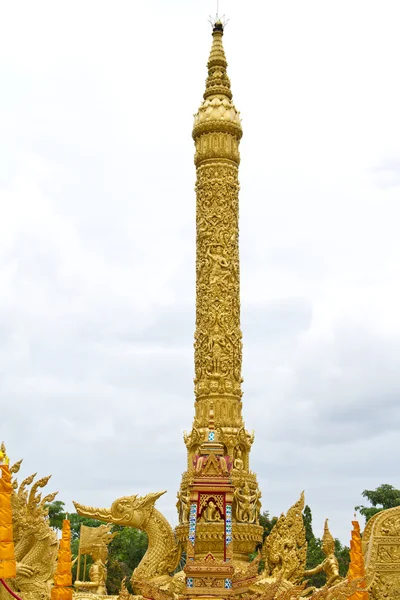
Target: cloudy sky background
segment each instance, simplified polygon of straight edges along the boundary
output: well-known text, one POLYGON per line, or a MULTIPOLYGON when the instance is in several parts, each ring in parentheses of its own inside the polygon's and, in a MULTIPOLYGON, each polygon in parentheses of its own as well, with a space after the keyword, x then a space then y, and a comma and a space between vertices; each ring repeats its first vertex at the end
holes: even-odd
MULTIPOLYGON (((193 413, 193 371, 195 216, 192 116, 201 101, 211 40, 208 15, 216 13, 214 0, 25 1, 1 3, 0 40, 0 432, 14 461, 24 456, 24 473, 54 474, 51 484, 70 509, 72 499, 92 505, 109 505, 117 496, 168 489, 157 505, 176 525, 175 496, 186 461, 182 432, 191 428, 193 413)), ((320 534, 325 516, 330 517, 332 534, 348 542, 354 506, 362 501, 361 492, 387 482, 399 487, 400 381, 400 89, 398 85, 400 5, 397 0, 284 0, 220 0, 221 11, 230 18, 224 41, 235 100, 243 119, 240 238, 244 359, 244 416, 248 429, 257 431, 251 460, 263 493, 263 506, 275 515, 288 508, 304 489, 313 512, 315 533, 320 534)))

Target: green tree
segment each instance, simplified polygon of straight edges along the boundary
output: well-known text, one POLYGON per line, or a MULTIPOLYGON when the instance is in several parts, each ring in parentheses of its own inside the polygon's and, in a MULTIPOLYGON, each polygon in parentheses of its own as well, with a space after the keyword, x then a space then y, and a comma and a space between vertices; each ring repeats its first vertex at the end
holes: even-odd
POLYGON ((278 519, 278 517, 270 517, 269 512, 270 511, 265 511, 261 514, 260 512, 259 519, 259 524, 264 528, 263 537, 263 543, 265 539, 268 535, 269 535, 272 530, 278 519))
POLYGON ((389 484, 382 484, 374 490, 364 490, 361 495, 368 500, 372 506, 356 506, 355 510, 359 511, 365 518, 367 523, 371 517, 383 510, 395 507, 400 505, 400 490, 389 484))
MULTIPOLYGON (((108 593, 111 595, 118 595, 122 579, 127 576, 129 579, 133 571, 139 564, 147 549, 148 543, 147 535, 142 531, 128 527, 113 526, 113 531, 119 531, 118 535, 111 542, 109 548, 109 556, 107 586, 108 593)), ((130 586, 128 582, 128 590, 130 586)))
MULTIPOLYGON (((305 529, 307 544, 307 548, 306 569, 312 569, 323 561, 325 557, 324 553, 322 551, 322 542, 320 538, 316 538, 312 526, 312 512, 310 507, 306 505, 303 511, 303 521, 305 529)), ((316 587, 321 587, 325 582, 324 574, 319 573, 314 575, 309 579, 310 585, 314 585, 316 587)))
POLYGON ((315 539, 315 538, 312 527, 312 513, 310 507, 306 505, 303 512, 303 521, 305 529, 307 542, 309 543, 315 539))
POLYGON ((61 530, 63 521, 65 519, 66 515, 64 508, 65 505, 64 502, 58 500, 46 505, 46 507, 48 510, 48 514, 51 527, 55 529, 61 530))
POLYGON ((347 575, 349 567, 350 561, 350 549, 348 546, 344 545, 336 538, 335 541, 335 554, 338 560, 339 566, 339 571, 341 576, 344 577, 347 575))
MULTIPOLYGON (((257 555, 260 549, 261 551, 262 545, 266 538, 270 533, 278 519, 277 517, 269 517, 269 511, 265 511, 259 514, 259 524, 264 528, 263 535, 263 539, 262 543, 260 543, 252 554, 250 554, 249 559, 251 561, 255 559, 257 555)), ((265 566, 264 562, 261 559, 259 566, 259 572, 262 572, 264 570, 265 566)))

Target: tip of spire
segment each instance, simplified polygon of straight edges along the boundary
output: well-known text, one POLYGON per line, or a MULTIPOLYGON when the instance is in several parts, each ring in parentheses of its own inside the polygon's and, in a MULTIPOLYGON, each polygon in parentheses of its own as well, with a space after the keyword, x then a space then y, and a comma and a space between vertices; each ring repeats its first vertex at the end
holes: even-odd
POLYGON ((218 33, 223 34, 225 28, 229 20, 230 19, 227 20, 224 14, 221 18, 218 13, 214 16, 216 17, 209 16, 209 23, 211 24, 213 33, 218 33))
POLYGON ((224 29, 224 25, 222 21, 219 19, 213 23, 213 33, 218 32, 219 32, 223 33, 224 29))

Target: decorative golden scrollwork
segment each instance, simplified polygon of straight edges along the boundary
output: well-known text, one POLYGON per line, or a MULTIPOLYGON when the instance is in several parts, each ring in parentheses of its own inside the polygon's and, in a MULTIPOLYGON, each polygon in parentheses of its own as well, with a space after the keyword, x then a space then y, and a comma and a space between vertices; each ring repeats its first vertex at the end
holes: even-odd
POLYGON ((262 550, 262 556, 265 562, 266 568, 266 575, 280 576, 289 581, 295 583, 301 580, 304 574, 306 561, 307 545, 302 514, 304 507, 304 493, 302 493, 300 498, 288 511, 286 515, 282 514, 264 543, 262 550))
POLYGON ((365 558, 366 578, 368 584, 370 600, 375 600, 400 598, 400 506, 376 513, 368 522, 363 535, 363 549, 365 558))
MULTIPOLYGON (((50 476, 35 481, 36 473, 24 479, 19 486, 16 479, 12 480, 14 491, 11 499, 13 524, 13 532, 17 565, 17 574, 15 579, 8 582, 10 587, 25 600, 49 600, 51 585, 56 566, 58 547, 57 535, 49 525, 48 514, 46 505, 55 499, 57 492, 42 496, 40 490, 44 488, 50 480, 50 476)), ((22 460, 10 467, 11 473, 18 474, 22 460)), ((8 600, 9 596, 1 586, 0 593, 1 600, 8 600)))

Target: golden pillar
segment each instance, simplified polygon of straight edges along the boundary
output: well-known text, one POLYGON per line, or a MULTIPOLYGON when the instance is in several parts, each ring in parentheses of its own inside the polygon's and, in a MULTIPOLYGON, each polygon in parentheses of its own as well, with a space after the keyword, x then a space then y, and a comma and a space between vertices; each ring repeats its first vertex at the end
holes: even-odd
POLYGON ((196 419, 200 427, 207 427, 210 399, 214 402, 217 424, 236 427, 242 425, 241 408, 241 398, 242 334, 240 328, 240 294, 238 237, 239 147, 242 131, 239 114, 232 102, 230 83, 226 70, 227 64, 222 43, 223 29, 222 24, 218 23, 214 26, 212 47, 208 64, 208 75, 204 100, 195 117, 193 136, 196 147, 195 161, 197 178, 196 185, 196 309, 195 364, 196 419))
MULTIPOLYGON (((177 529, 178 537, 184 542, 185 538, 187 508, 190 501, 189 487, 193 481, 194 465, 201 445, 207 437, 210 409, 215 416, 215 428, 224 451, 235 490, 233 506, 233 537, 237 534, 242 541, 235 543, 237 558, 245 559, 262 537, 262 528, 258 526, 258 511, 260 507, 260 495, 255 474, 249 471, 249 454, 253 438, 244 428, 241 397, 242 337, 240 322, 239 232, 238 224, 239 212, 238 196, 239 192, 238 166, 240 162, 239 145, 242 134, 240 116, 232 101, 232 95, 223 43, 223 24, 218 20, 213 27, 213 41, 208 63, 208 75, 202 103, 194 118, 193 137, 195 144, 196 188, 196 310, 195 353, 195 416, 192 431, 184 436, 188 452, 187 470, 183 476, 177 504, 181 524, 177 529)), ((205 554, 214 550, 212 540, 223 525, 202 523, 200 529, 199 546, 205 554)))

